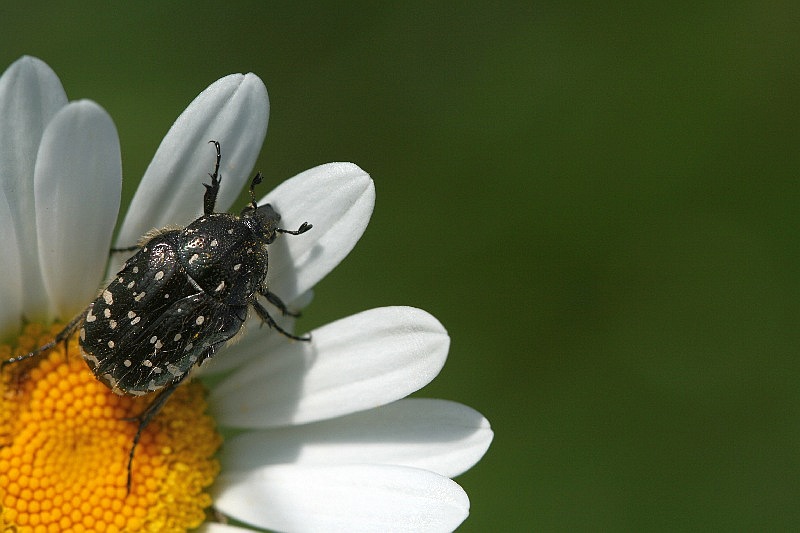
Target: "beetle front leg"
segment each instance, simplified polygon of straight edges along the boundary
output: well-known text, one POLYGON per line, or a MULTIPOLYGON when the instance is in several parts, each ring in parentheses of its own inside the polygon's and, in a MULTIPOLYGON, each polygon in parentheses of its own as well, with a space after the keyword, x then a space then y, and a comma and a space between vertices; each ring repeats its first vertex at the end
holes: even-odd
POLYGON ((220 186, 221 179, 219 175, 221 156, 220 143, 216 141, 212 140, 208 143, 214 143, 216 150, 216 163, 213 173, 208 173, 212 180, 211 184, 203 184, 206 189, 204 197, 204 214, 209 215, 214 213, 215 205, 220 186))

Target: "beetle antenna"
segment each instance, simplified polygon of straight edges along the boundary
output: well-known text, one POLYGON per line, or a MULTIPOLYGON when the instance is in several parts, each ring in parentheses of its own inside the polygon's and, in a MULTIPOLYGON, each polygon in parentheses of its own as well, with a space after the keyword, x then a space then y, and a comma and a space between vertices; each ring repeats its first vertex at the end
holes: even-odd
POLYGON ((299 235, 306 232, 310 230, 313 226, 307 222, 303 222, 300 227, 296 230, 288 230, 280 228, 276 228, 276 231, 280 233, 295 235, 299 235))

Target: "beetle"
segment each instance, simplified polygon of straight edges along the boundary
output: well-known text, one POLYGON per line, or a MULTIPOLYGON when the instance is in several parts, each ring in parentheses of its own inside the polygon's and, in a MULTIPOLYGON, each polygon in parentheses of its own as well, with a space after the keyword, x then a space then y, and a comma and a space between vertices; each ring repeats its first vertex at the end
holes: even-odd
POLYGON ((208 359, 241 330, 251 307, 263 322, 292 340, 309 341, 311 336, 297 336, 281 328, 258 299, 261 295, 285 315, 295 316, 277 295, 267 289, 268 247, 280 234, 301 235, 313 227, 305 221, 296 231, 278 227, 281 217, 270 204, 257 206, 254 189, 262 180, 262 173, 256 173, 249 186, 251 202, 237 215, 214 211, 221 180, 219 173, 221 154, 219 141, 208 141, 216 147, 216 161, 210 184, 204 183, 204 214, 183 228, 169 227, 147 233, 136 246, 111 251, 135 251, 112 280, 85 309, 65 326, 52 341, 26 354, 4 361, 3 365, 34 357, 69 339, 77 330, 83 357, 96 378, 117 394, 137 396, 156 394, 143 412, 129 420, 139 422, 129 454, 127 488, 131 489, 131 468, 135 450, 143 431, 175 390, 189 376, 190 371, 208 359))

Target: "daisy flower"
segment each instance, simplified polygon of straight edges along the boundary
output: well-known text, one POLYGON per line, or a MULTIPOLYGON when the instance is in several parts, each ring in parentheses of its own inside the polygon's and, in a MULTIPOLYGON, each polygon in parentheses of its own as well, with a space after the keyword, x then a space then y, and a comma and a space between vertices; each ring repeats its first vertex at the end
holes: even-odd
MULTIPOLYGON (((127 458, 136 424, 129 421, 146 407, 149 397, 117 396, 92 376, 74 339, 42 355, 3 367, 0 377, 0 531, 182 531, 199 527, 208 533, 249 531, 248 527, 286 531, 450 531, 468 516, 469 499, 453 478, 479 462, 494 436, 485 418, 466 406, 442 400, 405 398, 432 380, 444 366, 450 340, 443 326, 429 313, 410 307, 388 307, 365 311, 313 330, 311 342, 293 342, 251 318, 240 341, 225 348, 197 372, 199 378, 181 386, 143 433, 133 462, 131 494, 126 492, 127 458)), ((0 334, 0 360, 24 354, 47 341, 92 300, 98 288, 125 258, 115 256, 105 270, 121 192, 120 146, 113 122, 103 109, 89 100, 69 102, 56 74, 38 58, 22 57, 0 76, 0 223, 4 229, 0 259, 0 334)), ((203 91, 178 118, 162 142, 144 176, 122 224, 115 247, 128 247, 153 227, 187 224, 202 213, 203 178, 213 168, 214 154, 206 141, 219 140, 223 149, 222 184, 216 211, 227 211, 249 178, 266 133, 269 105, 266 89, 258 76, 237 74, 222 78, 203 91)), ((349 253, 365 229, 374 205, 374 185, 368 174, 352 163, 331 163, 310 169, 282 183, 258 203, 272 203, 287 229, 309 220, 314 229, 296 238, 280 238, 269 247, 269 289, 298 311, 311 301, 311 289, 349 253)), ((292 317, 277 318, 284 330, 294 330, 292 317)))

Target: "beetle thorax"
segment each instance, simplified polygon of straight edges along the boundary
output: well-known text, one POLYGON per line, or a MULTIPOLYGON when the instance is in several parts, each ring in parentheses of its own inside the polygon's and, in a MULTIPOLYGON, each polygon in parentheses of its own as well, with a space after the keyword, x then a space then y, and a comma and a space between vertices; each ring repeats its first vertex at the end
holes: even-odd
POLYGON ((241 217, 225 213, 217 213, 198 218, 182 232, 178 248, 179 259, 190 277, 209 295, 233 305, 247 304, 264 281, 268 267, 267 240, 264 233, 253 229, 250 222, 241 217))

